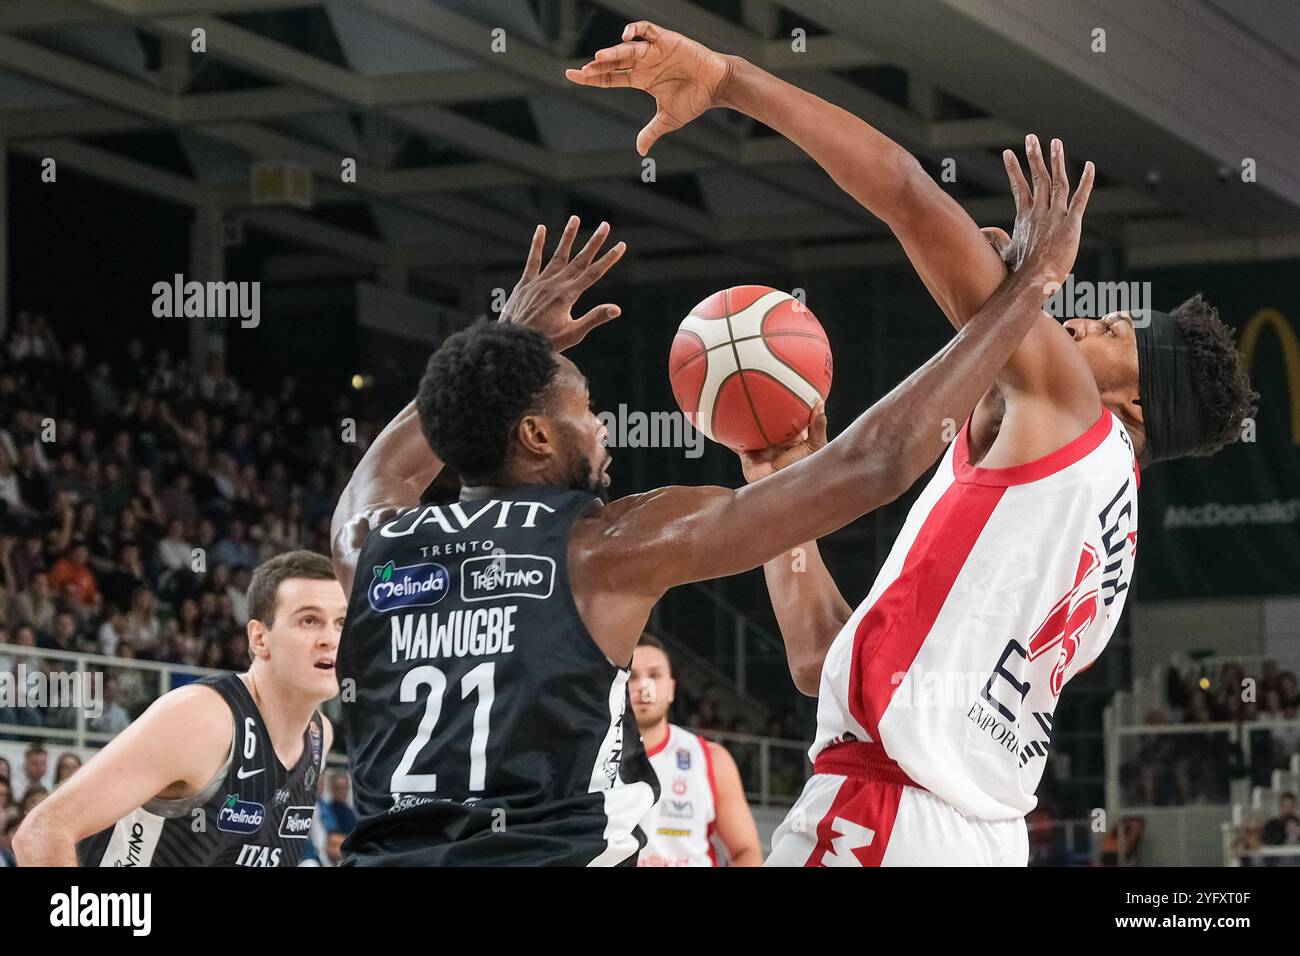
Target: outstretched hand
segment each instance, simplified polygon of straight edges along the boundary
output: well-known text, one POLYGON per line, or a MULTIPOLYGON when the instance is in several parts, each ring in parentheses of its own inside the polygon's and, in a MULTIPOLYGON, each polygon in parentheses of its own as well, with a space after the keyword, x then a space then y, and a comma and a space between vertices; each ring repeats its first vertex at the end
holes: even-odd
POLYGON ((1049 173, 1037 136, 1030 134, 1026 139, 1026 154, 1032 185, 1026 181, 1018 159, 1012 150, 1004 150, 1003 157, 1016 205, 1016 219, 1012 235, 1008 237, 1002 229, 986 228, 982 231, 1010 269, 1016 272, 1027 265, 1042 272, 1047 283, 1063 283, 1075 261, 1081 236, 1081 221, 1095 181, 1095 166, 1090 162, 1086 163, 1078 187, 1071 197, 1063 145, 1059 139, 1051 140, 1051 169, 1049 173))
POLYGON ((598 281, 626 252, 626 244, 620 241, 597 260, 596 256, 610 232, 609 224, 602 221, 578 254, 570 259, 570 253, 580 225, 579 217, 571 216, 549 261, 543 269, 541 262, 546 236, 545 225, 537 225, 523 273, 501 311, 500 321, 535 329, 548 337, 557 353, 576 345, 594 328, 619 316, 622 312, 617 305, 610 303, 598 305, 575 320, 571 313, 578 298, 598 281))
POLYGON ((657 109, 655 117, 639 132, 635 148, 643 157, 660 137, 687 124, 710 108, 720 105, 720 90, 732 72, 731 60, 684 36, 644 20, 628 24, 622 34, 623 43, 597 51, 592 60, 579 69, 568 69, 564 75, 577 84, 606 88, 629 87, 646 91, 654 97, 657 109))
POLYGON ((811 455, 827 444, 827 420, 823 401, 814 406, 809 427, 786 444, 766 449, 738 453, 746 482, 752 483, 811 455))

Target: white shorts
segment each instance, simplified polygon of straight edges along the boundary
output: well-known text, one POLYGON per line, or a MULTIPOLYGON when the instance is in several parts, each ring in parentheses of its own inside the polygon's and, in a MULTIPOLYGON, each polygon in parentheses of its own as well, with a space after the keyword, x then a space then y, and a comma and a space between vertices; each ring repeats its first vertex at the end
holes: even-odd
MULTIPOLYGON (((866 770, 858 760, 852 774, 816 772, 772 838, 772 848, 766 866, 1027 866, 1029 847, 1025 819, 984 820, 968 817, 946 802, 910 783, 879 749, 879 758, 871 760, 866 770)), ((879 746, 858 743, 834 747, 835 751, 879 746)), ((835 765, 819 756, 816 769, 835 765)))

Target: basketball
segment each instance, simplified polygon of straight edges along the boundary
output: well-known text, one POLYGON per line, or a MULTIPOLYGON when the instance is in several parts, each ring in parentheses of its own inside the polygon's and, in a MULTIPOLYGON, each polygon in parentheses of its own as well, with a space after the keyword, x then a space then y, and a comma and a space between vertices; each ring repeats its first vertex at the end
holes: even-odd
POLYGON ((737 451, 750 451, 783 445, 808 427, 814 405, 828 396, 834 367, 827 335, 814 314, 800 301, 786 292, 759 285, 744 285, 715 292, 695 306, 680 325, 670 351, 670 380, 676 400, 692 425, 711 439, 737 451))

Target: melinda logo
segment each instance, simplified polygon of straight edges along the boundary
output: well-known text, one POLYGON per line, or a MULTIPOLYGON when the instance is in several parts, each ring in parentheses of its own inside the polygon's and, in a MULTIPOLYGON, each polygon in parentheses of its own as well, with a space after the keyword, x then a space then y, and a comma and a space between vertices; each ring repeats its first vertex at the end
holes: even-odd
POLYGON ((448 592, 449 576, 447 571, 441 564, 427 563, 396 567, 390 560, 385 566, 373 568, 374 577, 368 589, 368 602, 375 611, 384 612, 403 607, 429 606, 438 603, 448 592))
POLYGON ((236 794, 228 794, 218 814, 217 827, 220 831, 247 835, 257 832, 261 827, 265 819, 265 810, 262 804, 240 800, 236 794))

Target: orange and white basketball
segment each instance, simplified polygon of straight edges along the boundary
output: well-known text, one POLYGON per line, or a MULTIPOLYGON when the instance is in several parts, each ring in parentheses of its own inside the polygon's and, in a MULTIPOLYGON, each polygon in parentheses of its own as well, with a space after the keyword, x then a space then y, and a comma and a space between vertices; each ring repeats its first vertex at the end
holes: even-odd
POLYGON ((680 325, 670 352, 670 379, 675 398, 693 426, 713 440, 737 451, 750 451, 785 444, 810 424, 812 408, 829 394, 834 369, 829 342, 821 324, 802 302, 785 292, 758 285, 737 286, 714 293, 694 307, 680 325))

